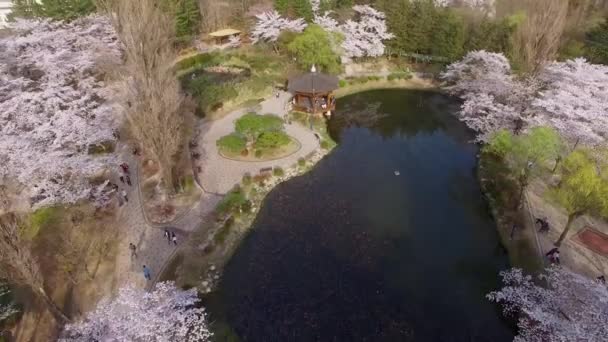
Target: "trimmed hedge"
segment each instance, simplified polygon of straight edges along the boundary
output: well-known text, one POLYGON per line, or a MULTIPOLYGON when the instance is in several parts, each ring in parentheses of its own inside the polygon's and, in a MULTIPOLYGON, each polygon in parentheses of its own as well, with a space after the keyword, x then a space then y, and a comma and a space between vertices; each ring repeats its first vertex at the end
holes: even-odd
POLYGON ((289 136, 285 133, 281 131, 267 131, 260 134, 255 143, 255 147, 262 150, 267 149, 272 149, 280 147, 289 144, 290 140, 289 136))
POLYGON ((409 72, 397 72, 389 75, 387 78, 389 81, 398 80, 408 80, 412 78, 412 74, 409 72))
POLYGON ((217 140, 216 145, 221 149, 234 153, 239 153, 246 148, 246 140, 240 135, 236 133, 233 133, 228 135, 224 136, 217 140))

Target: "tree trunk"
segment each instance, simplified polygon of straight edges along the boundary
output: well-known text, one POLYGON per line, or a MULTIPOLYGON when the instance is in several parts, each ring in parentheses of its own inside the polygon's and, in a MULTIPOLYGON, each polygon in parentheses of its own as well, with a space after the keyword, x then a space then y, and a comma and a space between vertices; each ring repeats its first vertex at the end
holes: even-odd
POLYGON ((49 296, 43 288, 38 288, 37 291, 41 298, 44 300, 53 316, 54 316, 56 320, 62 324, 65 324, 71 321, 54 302, 49 296))
POLYGON ((560 157, 559 155, 556 159, 554 167, 552 170, 552 174, 555 174, 556 171, 559 166, 560 163, 562 159, 561 155, 560 157))
POLYGON ((517 200, 515 204, 514 210, 518 210, 523 200, 523 196, 527 187, 527 171, 526 173, 521 175, 519 180, 520 190, 517 200))
POLYGON ((578 214, 579 213, 569 214, 568 219, 566 225, 558 240, 555 242, 555 246, 558 248, 566 237, 570 229, 573 222, 580 215, 578 214))

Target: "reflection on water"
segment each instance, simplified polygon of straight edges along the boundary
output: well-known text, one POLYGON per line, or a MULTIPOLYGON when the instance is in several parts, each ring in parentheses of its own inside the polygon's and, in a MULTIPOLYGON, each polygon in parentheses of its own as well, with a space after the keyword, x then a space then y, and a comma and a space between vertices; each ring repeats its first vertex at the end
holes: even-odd
POLYGON ((483 298, 485 294, 498 286, 497 272, 507 266, 507 260, 485 206, 475 177, 476 147, 470 144, 471 135, 451 114, 455 104, 443 96, 431 92, 396 90, 381 90, 354 95, 338 100, 339 109, 330 123, 330 131, 340 143, 336 150, 318 164, 312 172, 281 185, 269 194, 254 224, 254 228, 227 266, 219 291, 209 304, 214 318, 229 325, 245 341, 507 341, 512 339, 512 330, 501 318, 496 307, 483 298), (354 119, 367 110, 378 117, 374 120, 354 119), (357 115, 345 118, 348 112, 357 115))

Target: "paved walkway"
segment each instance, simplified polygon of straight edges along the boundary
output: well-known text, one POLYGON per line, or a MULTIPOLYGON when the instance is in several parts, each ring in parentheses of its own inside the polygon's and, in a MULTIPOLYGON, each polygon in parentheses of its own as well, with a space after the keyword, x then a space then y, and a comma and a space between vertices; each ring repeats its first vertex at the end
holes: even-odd
MULTIPOLYGON (((608 223, 602 220, 584 216, 573 222, 573 225, 567 237, 562 244, 560 248, 560 255, 561 263, 575 271, 586 275, 591 278, 595 278, 602 274, 608 276, 608 258, 591 250, 584 245, 577 239, 576 234, 585 227, 591 227, 608 235, 608 223)), ((539 182, 535 182, 530 185, 526 195, 526 199, 533 218, 542 218, 546 217, 550 226, 550 231, 547 233, 538 233, 538 227, 534 227, 535 235, 546 265, 548 265, 547 259, 543 256, 548 251, 554 247, 553 243, 557 240, 566 224, 567 216, 563 209, 554 206, 546 200, 542 194, 546 193, 546 186, 539 182)))
MULTIPOLYGON (((138 161, 129 153, 129 148, 123 147, 123 154, 131 169, 132 187, 122 186, 128 193, 128 202, 119 209, 119 221, 124 227, 119 231, 124 235, 119 238, 115 289, 128 284, 149 288, 158 280, 158 276, 182 243, 188 238, 189 234, 200 226, 205 218, 213 211, 222 196, 241 180, 245 173, 257 174, 261 168, 278 166, 286 168, 296 163, 299 158, 307 156, 319 147, 319 142, 311 131, 297 124, 286 125, 286 132, 300 142, 302 146, 297 152, 283 159, 264 162, 245 162, 229 160, 220 156, 215 143, 221 136, 231 133, 234 129, 234 121, 246 113, 248 109, 242 109, 231 113, 219 120, 202 123, 200 147, 202 171, 199 175, 200 184, 204 189, 200 199, 192 208, 172 222, 161 225, 153 224, 147 220, 141 201, 142 197, 139 187, 138 161), (167 228, 177 234, 178 246, 168 243, 163 230, 167 228), (152 275, 152 281, 145 281, 143 274, 143 264, 150 268, 152 275), (128 243, 134 243, 137 247, 137 258, 132 258, 128 243)), ((287 114, 286 105, 290 98, 290 94, 282 92, 278 98, 273 97, 261 103, 262 108, 258 112, 264 114, 271 113, 283 117, 287 114)), ((115 184, 122 184, 116 180, 115 184)))
POLYGON ((199 227, 207 215, 214 209, 221 197, 213 194, 203 193, 200 199, 192 208, 172 222, 162 225, 154 224, 148 221, 145 215, 141 201, 141 193, 138 187, 139 183, 137 168, 137 161, 129 157, 133 186, 127 188, 129 201, 119 209, 119 219, 124 228, 119 231, 125 236, 120 237, 119 248, 116 265, 117 281, 116 288, 129 284, 149 288, 156 282, 158 276, 177 249, 188 237, 190 233, 199 227), (164 235, 165 226, 176 233, 178 241, 178 246, 168 243, 164 235), (143 274, 143 264, 151 269, 152 281, 145 281, 143 274), (129 247, 129 243, 134 243, 137 247, 137 258, 131 258, 129 247))
MULTIPOLYGON (((287 134, 297 139, 301 144, 301 149, 289 156, 279 160, 256 162, 247 162, 231 160, 221 157, 215 142, 221 137, 234 132, 234 122, 250 110, 244 109, 235 111, 220 119, 208 122, 204 122, 200 128, 199 152, 201 156, 199 163, 202 170, 199 174, 199 181, 205 190, 214 193, 226 194, 235 184, 240 182, 245 173, 257 174, 261 168, 278 166, 284 168, 291 166, 297 162, 299 158, 305 157, 314 151, 319 147, 319 142, 313 132, 299 124, 295 123, 285 125, 287 134)), ((286 105, 291 97, 289 93, 281 92, 279 98, 273 97, 261 102, 261 109, 256 112, 260 114, 274 114, 284 118, 287 113, 286 105)))

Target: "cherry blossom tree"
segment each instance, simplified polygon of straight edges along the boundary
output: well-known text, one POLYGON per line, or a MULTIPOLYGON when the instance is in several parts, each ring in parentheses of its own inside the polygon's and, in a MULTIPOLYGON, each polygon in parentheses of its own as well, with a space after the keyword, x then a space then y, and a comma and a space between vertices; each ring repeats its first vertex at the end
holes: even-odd
POLYGON ((320 26, 325 30, 329 32, 337 32, 341 33, 340 27, 338 21, 331 17, 331 11, 327 11, 329 12, 326 12, 322 15, 315 14, 313 21, 316 24, 320 26))
POLYGON ((207 326, 205 312, 203 308, 198 307, 200 302, 195 289, 184 291, 179 289, 171 282, 157 283, 153 291, 149 292, 131 287, 122 288, 115 299, 102 301, 95 310, 87 314, 83 321, 66 326, 64 336, 58 340, 62 342, 79 341, 100 341, 111 342, 134 341, 160 342, 169 341, 200 342, 210 341, 212 335, 207 326))
POLYGON ((291 20, 283 17, 275 10, 256 15, 256 24, 251 34, 251 38, 254 44, 260 41, 275 42, 278 38, 282 31, 302 32, 307 26, 306 22, 302 19, 291 20))
POLYGON ((530 276, 525 274, 519 269, 514 269, 500 273, 506 286, 500 290, 487 294, 490 300, 502 304, 505 314, 519 314, 519 334, 514 341, 529 342, 560 341, 608 341, 608 290, 605 284, 598 281, 592 280, 561 267, 552 267, 539 277, 543 287, 530 276))
POLYGON ((352 20, 346 21, 340 28, 345 38, 342 46, 346 58, 361 57, 369 56, 370 57, 375 57, 383 55, 385 50, 384 40, 393 39, 394 35, 388 32, 384 13, 376 10, 367 5, 357 5, 352 8, 358 17, 358 21, 352 20))
POLYGON ((505 129, 516 132, 527 127, 540 126, 549 126, 554 128, 572 144, 583 143, 589 145, 595 145, 606 141, 608 137, 608 91, 608 66, 590 64, 583 59, 577 59, 564 62, 553 62, 541 69, 537 77, 519 78, 513 75, 508 61, 504 55, 482 51, 474 51, 469 53, 460 61, 451 64, 441 76, 448 91, 464 100, 459 116, 470 127, 479 133, 479 140, 485 141, 498 129, 505 129))
POLYGON ((463 59, 448 66, 445 72, 441 74, 441 79, 446 82, 446 89, 451 93, 461 97, 464 101, 458 114, 461 120, 478 133, 478 141, 487 141, 499 130, 517 131, 521 129, 524 122, 529 114, 528 109, 529 100, 536 93, 538 85, 533 79, 522 81, 516 80, 511 73, 511 68, 508 60, 504 55, 481 50, 469 52, 463 59))
POLYGON ((107 182, 93 183, 91 179, 102 175, 109 165, 117 165, 117 156, 112 153, 98 153, 114 143, 113 130, 119 126, 122 118, 114 113, 112 105, 108 100, 113 94, 96 67, 100 57, 107 63, 120 63, 120 47, 109 21, 100 16, 90 16, 67 23, 42 20, 18 20, 10 25, 13 33, 0 39, 0 134, 0 178, 18 182, 23 188, 22 194, 30 198, 34 207, 63 203, 74 203, 83 199, 92 199, 101 204, 107 199, 107 182))
POLYGON ((591 64, 583 58, 563 62, 554 62, 546 66, 541 72, 539 77, 545 84, 538 98, 533 101, 532 105, 539 109, 539 115, 535 120, 536 124, 553 125, 559 132, 571 141, 593 145, 606 141, 608 134, 608 66, 591 64))

